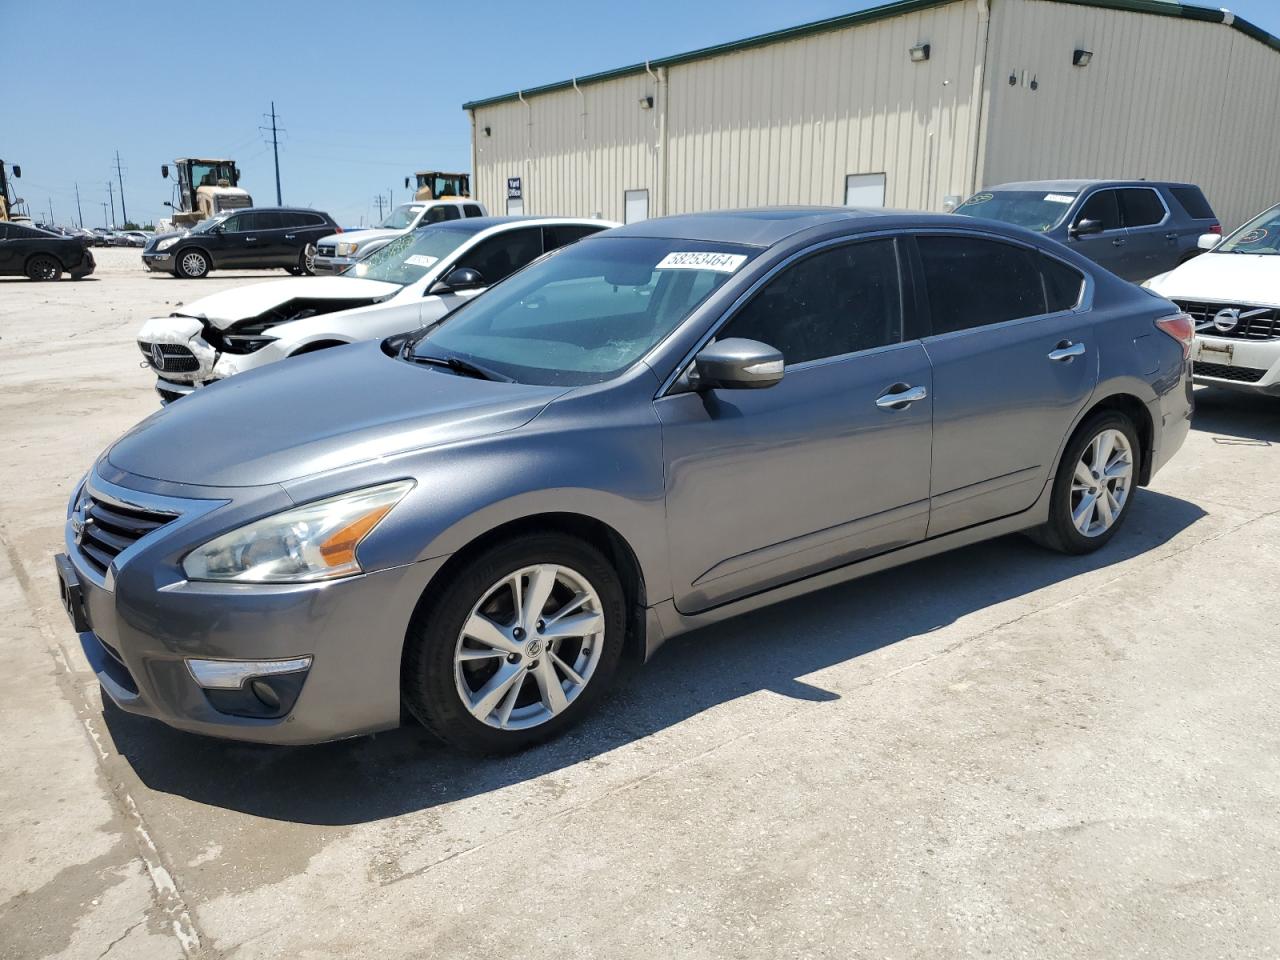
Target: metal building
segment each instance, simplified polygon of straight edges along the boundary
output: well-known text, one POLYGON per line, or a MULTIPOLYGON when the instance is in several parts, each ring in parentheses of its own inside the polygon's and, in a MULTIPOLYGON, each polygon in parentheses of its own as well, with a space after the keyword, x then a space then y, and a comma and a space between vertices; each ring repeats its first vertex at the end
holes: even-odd
POLYGON ((1097 177, 1187 180, 1201 184, 1224 224, 1235 225, 1280 199, 1280 39, 1229 13, 1160 0, 898 0, 873 9, 628 67, 464 104, 472 123, 472 164, 476 194, 492 211, 601 216, 622 220, 716 208, 781 204, 853 204, 943 210, 984 186, 1012 180, 1097 177))

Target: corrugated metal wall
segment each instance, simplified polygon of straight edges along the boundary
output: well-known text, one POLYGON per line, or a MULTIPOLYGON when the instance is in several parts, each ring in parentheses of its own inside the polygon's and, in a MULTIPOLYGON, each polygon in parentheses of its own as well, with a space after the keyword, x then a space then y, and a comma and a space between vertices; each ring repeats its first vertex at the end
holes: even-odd
POLYGON ((886 173, 886 205, 894 207, 941 209, 945 194, 968 194, 975 152, 971 137, 975 71, 979 56, 977 3, 968 1, 672 67, 670 71, 669 152, 669 209, 676 212, 743 206, 800 203, 843 204, 846 174, 886 173), (931 44, 930 61, 911 63, 908 50, 920 41, 931 44))
POLYGON ((1280 199, 1280 54, 1226 25, 1034 0, 994 0, 987 77, 991 118, 985 129, 983 181, 986 186, 1012 180, 1079 177, 1173 179, 1200 183, 1224 225, 1235 226, 1280 199), (1088 67, 1072 67, 1072 53, 1077 47, 1094 52, 1088 67), (1011 72, 1019 78, 1016 87, 1007 83, 1011 72), (1039 82, 1038 91, 1029 89, 1032 76, 1039 82))
POLYGON ((523 176, 525 213, 596 214, 622 220, 625 190, 650 190, 650 216, 736 206, 790 203, 841 204, 847 174, 885 173, 888 206, 941 209, 946 194, 968 194, 976 156, 971 134, 979 49, 977 0, 959 0, 938 8, 671 66, 656 79, 641 73, 475 109, 475 190, 494 213, 505 211, 507 177, 523 176), (907 51, 920 40, 931 44, 931 60, 912 64, 907 51), (661 185, 664 113, 667 175, 665 197, 661 185), (642 110, 639 100, 653 95, 654 109, 642 110))

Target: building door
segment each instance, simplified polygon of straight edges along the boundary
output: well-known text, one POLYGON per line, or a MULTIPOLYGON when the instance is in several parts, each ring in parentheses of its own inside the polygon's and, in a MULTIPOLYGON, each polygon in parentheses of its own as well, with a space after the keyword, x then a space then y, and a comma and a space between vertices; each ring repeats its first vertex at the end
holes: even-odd
POLYGON ((624 223, 628 224, 642 221, 649 218, 649 194, 647 188, 638 190, 629 190, 624 192, 624 223))
POLYGON ((860 207, 883 208, 885 204, 886 175, 882 173, 852 174, 845 177, 845 206, 860 207))

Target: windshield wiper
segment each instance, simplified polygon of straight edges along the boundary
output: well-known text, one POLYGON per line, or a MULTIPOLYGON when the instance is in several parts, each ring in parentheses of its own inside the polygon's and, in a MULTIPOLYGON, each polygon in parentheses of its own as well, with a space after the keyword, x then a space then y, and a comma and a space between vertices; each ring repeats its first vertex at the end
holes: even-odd
POLYGON ((414 362, 433 365, 442 366, 456 373, 478 379, 511 383, 513 379, 497 372, 464 359, 457 357, 436 357, 407 354, 406 358, 414 362))

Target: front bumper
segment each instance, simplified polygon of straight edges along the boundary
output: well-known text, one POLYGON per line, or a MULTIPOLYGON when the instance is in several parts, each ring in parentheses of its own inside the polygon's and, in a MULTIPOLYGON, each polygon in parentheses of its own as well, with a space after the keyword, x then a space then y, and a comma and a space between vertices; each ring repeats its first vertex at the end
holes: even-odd
MULTIPOLYGON (((219 737, 275 744, 315 743, 392 728, 400 723, 400 662, 407 625, 424 588, 445 557, 323 583, 276 585, 191 582, 182 575, 180 556, 214 532, 236 524, 243 509, 227 499, 195 500, 153 495, 105 481, 94 472, 83 489, 110 503, 146 503, 149 509, 186 510, 171 523, 141 538, 100 575, 78 546, 70 516, 66 528, 66 553, 58 558, 61 582, 74 581, 70 608, 84 654, 108 698, 124 711, 157 719, 181 730, 219 737), (240 691, 213 691, 197 682, 188 661, 295 661, 311 657, 308 668, 290 675, 292 706, 281 716, 245 716, 228 713, 228 698, 252 701, 249 677, 240 691)), ((149 481, 128 478, 141 487, 149 481)))
POLYGON ((1280 396, 1280 340, 1246 340, 1197 334, 1192 349, 1194 379, 1196 383, 1263 395, 1280 396))
POLYGON ((337 274, 344 271, 359 261, 353 257, 323 256, 318 254, 313 259, 313 271, 318 274, 337 274))
POLYGON ((172 255, 168 252, 158 253, 153 253, 148 252, 142 254, 141 258, 144 265, 150 270, 154 272, 161 272, 174 273, 174 260, 172 255))

